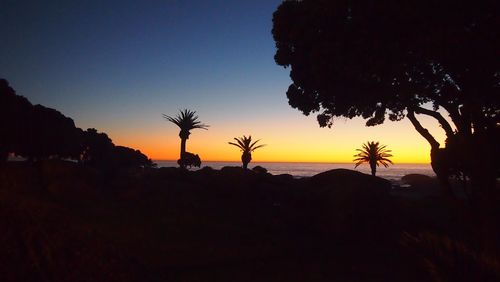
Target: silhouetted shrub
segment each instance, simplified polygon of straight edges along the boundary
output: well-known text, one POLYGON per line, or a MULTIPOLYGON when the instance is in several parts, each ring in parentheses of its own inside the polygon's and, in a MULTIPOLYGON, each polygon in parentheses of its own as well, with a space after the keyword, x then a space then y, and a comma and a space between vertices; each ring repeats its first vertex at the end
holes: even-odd
POLYGON ((54 156, 61 158, 68 158, 77 159, 79 156, 79 133, 72 119, 68 118, 56 110, 39 105, 35 105, 32 109, 31 114, 31 121, 29 127, 29 133, 32 137, 27 140, 22 149, 18 153, 28 158, 37 160, 44 159, 54 156))
POLYGON ((105 133, 98 133, 96 129, 90 128, 85 131, 75 126, 74 121, 56 110, 39 105, 34 106, 25 98, 16 94, 5 79, 0 79, 0 131, 2 138, 0 138, 0 161, 5 161, 10 152, 20 156, 25 157, 32 161, 54 158, 78 160, 87 165, 103 168, 122 167, 153 167, 154 163, 139 151, 124 147, 116 147, 105 133))
POLYGON ((111 162, 111 165, 115 167, 130 168, 138 167, 145 168, 150 168, 154 166, 153 162, 145 155, 138 150, 134 150, 134 149, 122 146, 113 147, 109 162, 111 162))
POLYGON ((10 152, 18 152, 30 142, 33 142, 29 133, 29 128, 32 105, 25 97, 20 96, 15 93, 14 89, 9 86, 8 82, 4 79, 0 79, 0 134, 3 138, 0 138, 0 151, 3 155, 10 152))
POLYGON ((181 166, 179 167, 188 167, 190 168, 194 166, 195 167, 200 167, 201 165, 201 159, 200 159, 199 155, 188 152, 183 152, 182 156, 183 157, 176 162, 181 166))
POLYGON ((95 166, 101 163, 102 164, 111 152, 114 146, 111 139, 104 133, 98 133, 96 129, 90 128, 82 132, 82 154, 81 158, 84 163, 88 165, 95 166))

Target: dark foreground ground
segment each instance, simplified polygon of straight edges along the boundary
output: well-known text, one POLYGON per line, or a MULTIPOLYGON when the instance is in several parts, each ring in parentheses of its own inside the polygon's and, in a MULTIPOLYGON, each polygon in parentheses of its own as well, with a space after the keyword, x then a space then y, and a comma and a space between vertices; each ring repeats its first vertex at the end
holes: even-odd
POLYGON ((66 162, 45 162, 33 165, 22 163, 0 164, 0 281, 497 281, 500 277, 496 235, 479 232, 478 221, 465 203, 445 199, 438 194, 435 180, 421 176, 407 177, 413 188, 391 190, 391 184, 383 179, 347 170, 333 170, 305 179, 294 179, 288 175, 273 176, 229 167, 218 171, 206 168, 196 172, 187 172, 171 168, 145 170, 100 172, 66 162))

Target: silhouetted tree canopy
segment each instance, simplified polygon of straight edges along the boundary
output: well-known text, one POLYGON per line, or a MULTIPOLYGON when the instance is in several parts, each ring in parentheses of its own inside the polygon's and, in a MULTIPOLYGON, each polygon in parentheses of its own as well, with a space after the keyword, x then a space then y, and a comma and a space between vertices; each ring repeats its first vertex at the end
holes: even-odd
POLYGON ((1 109, 0 128, 3 133, 0 142, 0 147, 2 151, 7 153, 14 152, 19 155, 32 159, 39 159, 52 157, 56 156, 62 158, 78 158, 80 153, 79 148, 79 132, 72 119, 65 116, 56 110, 39 105, 34 106, 24 97, 17 95, 5 79, 0 79, 0 101, 1 109))
POLYGON ((385 1, 294 0, 282 2, 274 14, 272 31, 276 46, 275 62, 279 65, 291 68, 290 76, 293 81, 287 92, 290 105, 306 114, 317 113, 320 126, 331 126, 335 117, 353 118, 358 117, 366 118, 366 126, 382 124, 387 116, 392 122, 408 117, 416 129, 431 145, 431 155, 436 173, 450 170, 440 167, 447 162, 437 160, 445 155, 462 154, 461 162, 468 171, 480 166, 482 170, 488 170, 491 180, 492 170, 498 170, 498 149, 500 101, 500 62, 499 58, 500 42, 500 16, 500 1, 493 0, 473 1, 385 1), (440 144, 419 122, 415 114, 427 115, 437 120, 447 135, 450 149, 454 148, 454 152, 439 152, 440 144), (481 160, 477 156, 482 154, 480 147, 495 149, 481 160), (443 111, 448 112, 452 125, 442 115, 443 111))
POLYGON ((82 149, 83 149, 81 158, 84 163, 91 166, 102 168, 102 167, 113 168, 131 168, 138 167, 149 168, 154 166, 153 162, 145 155, 138 150, 122 146, 115 146, 107 134, 102 132, 100 134, 95 128, 90 128, 82 132, 82 149))
POLYGON ((71 158, 76 159, 79 157, 80 141, 78 131, 72 119, 65 116, 56 110, 39 105, 35 105, 30 112, 29 123, 28 128, 31 138, 25 140, 25 150, 20 150, 19 154, 38 159, 45 159, 54 156, 61 158, 71 158))
POLYGON ((134 149, 122 146, 114 146, 112 152, 110 160, 113 167, 132 168, 141 167, 145 168, 149 168, 154 167, 153 163, 147 156, 143 154, 138 150, 134 150, 134 149))
POLYGON ((0 79, 0 137, 0 159, 5 159, 8 153, 12 152, 19 151, 25 142, 29 137, 28 123, 27 121, 33 106, 25 97, 17 95, 13 88, 11 88, 5 79, 0 79))
POLYGON ((82 161, 87 164, 92 165, 96 165, 102 162, 107 158, 114 146, 112 140, 108 137, 106 133, 98 133, 96 129, 90 128, 82 132, 82 145, 83 149, 82 154, 82 161))
POLYGON ((39 105, 33 105, 24 97, 17 95, 5 79, 0 79, 0 137, 0 161, 6 160, 9 152, 33 160, 38 160, 56 157, 82 161, 85 164, 93 166, 134 167, 151 167, 155 164, 139 151, 121 146, 115 146, 110 138, 104 133, 98 133, 96 129, 91 128, 85 131, 76 127, 73 120, 56 110, 39 105))
POLYGON ((498 121, 499 91, 500 74, 498 56, 500 36, 498 11, 500 7, 500 1, 349 1, 305 0, 303 1, 284 1, 273 15, 273 33, 277 49, 275 57, 277 64, 291 68, 290 75, 293 81, 287 93, 290 105, 306 114, 319 111, 318 120, 321 126, 330 126, 334 117, 352 118, 360 115, 367 120, 367 125, 375 125, 384 122, 386 112, 391 120, 401 120, 405 115, 405 110, 431 102, 435 109, 441 107, 447 110, 458 127, 463 130, 470 130, 471 125, 465 120, 470 120, 475 130, 479 130, 498 121))

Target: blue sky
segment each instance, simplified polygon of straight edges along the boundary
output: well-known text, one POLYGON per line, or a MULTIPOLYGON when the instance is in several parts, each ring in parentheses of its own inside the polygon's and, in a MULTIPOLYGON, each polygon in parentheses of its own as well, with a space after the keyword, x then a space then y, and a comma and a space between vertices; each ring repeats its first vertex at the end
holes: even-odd
POLYGON ((178 105, 217 104, 223 107, 239 105, 240 100, 232 101, 235 96, 251 96, 253 100, 268 99, 265 94, 254 89, 273 88, 278 84, 288 85, 288 75, 273 63, 274 45, 271 36, 271 14, 281 1, 162 1, 143 3, 148 1, 56 1, 46 4, 41 1, 8 1, 2 8, 2 34, 6 34, 7 40, 1 46, 1 75, 9 80, 19 92, 34 102, 54 107, 70 115, 80 123, 93 122, 91 117, 104 111, 126 109, 162 104, 167 105, 174 101, 178 105))
MULTIPOLYGON (((201 120, 211 125, 210 131, 194 132, 188 144, 211 160, 220 159, 238 159, 238 152, 226 144, 232 137, 251 134, 263 139, 269 146, 262 150, 263 160, 347 161, 352 155, 354 149, 369 139, 378 138, 381 142, 408 152, 418 146, 425 155, 416 161, 427 161, 428 150, 425 141, 406 123, 384 125, 376 128, 364 128, 362 120, 340 121, 335 129, 319 129, 314 116, 305 117, 298 111, 289 107, 285 93, 290 83, 289 70, 276 65, 273 58, 275 49, 271 33, 273 13, 281 1, 277 0, 239 1, 220 0, 204 1, 19 1, 3 0, 0 5, 0 31, 4 39, 0 47, 0 77, 7 79, 17 92, 33 102, 57 109, 75 120, 76 125, 83 128, 93 127, 105 132, 118 144, 137 148, 155 158, 173 158, 178 152, 177 128, 162 119, 161 113, 174 115, 178 109, 189 108, 197 111, 201 120), (409 134, 411 142, 397 141, 394 137, 395 132, 409 134)), ((407 159, 415 159, 416 153, 408 153, 407 159)))

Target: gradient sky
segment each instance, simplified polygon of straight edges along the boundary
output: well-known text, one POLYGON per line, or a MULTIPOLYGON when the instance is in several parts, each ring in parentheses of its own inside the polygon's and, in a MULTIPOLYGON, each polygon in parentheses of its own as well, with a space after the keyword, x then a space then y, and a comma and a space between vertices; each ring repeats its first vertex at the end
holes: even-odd
MULTIPOLYGON (((139 149, 153 159, 177 159, 179 152, 178 127, 162 119, 162 113, 174 116, 179 109, 189 108, 196 111, 203 122, 210 125, 209 131, 193 130, 187 145, 188 151, 200 154, 202 160, 239 160, 240 154, 237 148, 227 144, 233 137, 250 134, 268 145, 253 154, 253 161, 294 161, 351 162, 355 149, 368 140, 379 141, 392 149, 395 163, 428 163, 430 146, 406 120, 368 128, 361 119, 337 120, 332 129, 319 128, 314 115, 307 117, 289 106, 285 93, 290 83, 289 70, 276 65, 273 58, 275 49, 271 33, 273 12, 282 1, 271 0, 237 1, 233 0, 95 1, 38 1, 4 0, 0 2, 0 30, 2 37, 0 48, 0 77, 7 79, 15 90, 35 104, 39 103, 56 109, 74 119, 77 126, 85 129, 92 127, 107 133, 115 144, 139 149)), ((441 143, 445 136, 435 123, 424 119, 424 123, 441 143)))

